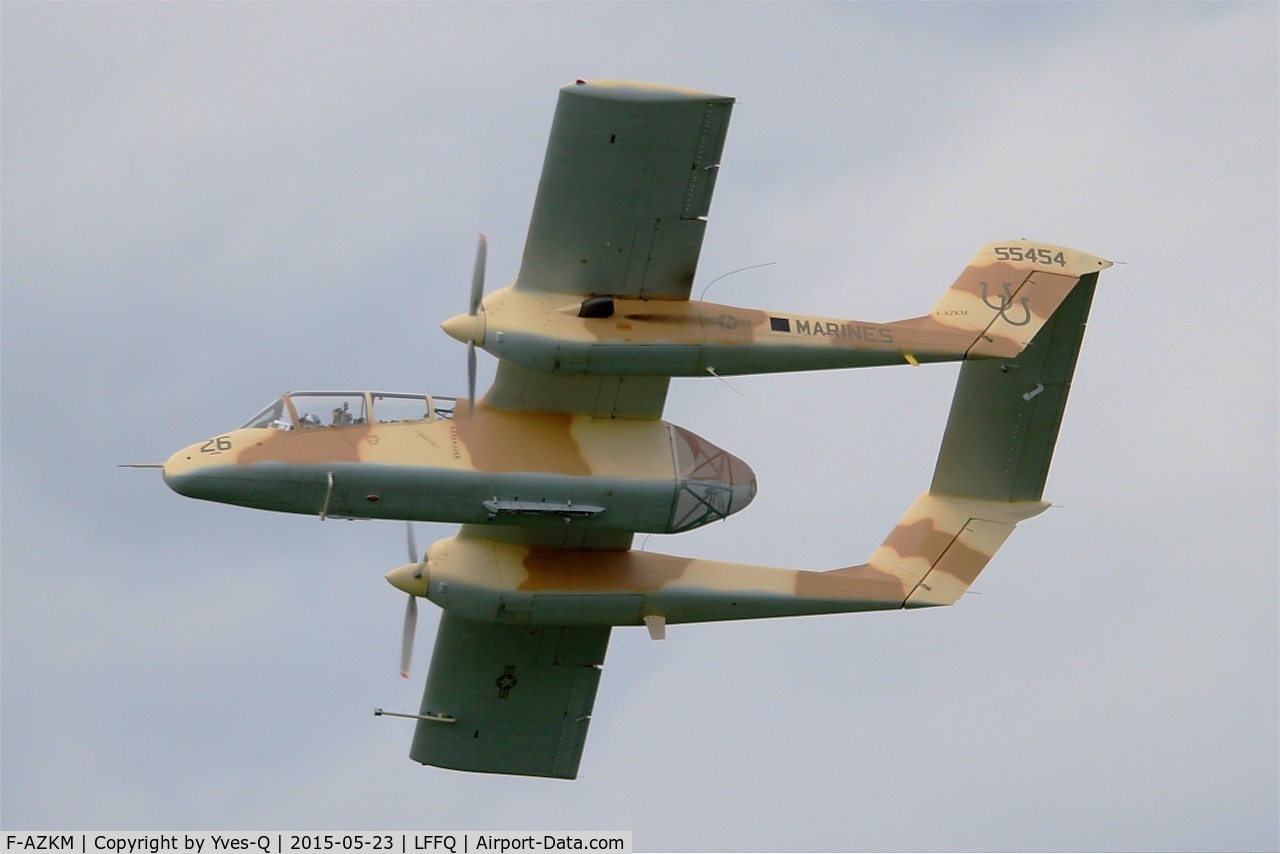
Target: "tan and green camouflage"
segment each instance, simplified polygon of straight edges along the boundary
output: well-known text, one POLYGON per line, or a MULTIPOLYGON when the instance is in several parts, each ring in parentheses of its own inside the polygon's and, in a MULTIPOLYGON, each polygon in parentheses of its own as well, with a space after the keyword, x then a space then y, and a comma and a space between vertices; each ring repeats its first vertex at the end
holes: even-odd
POLYGON ((1044 511, 1043 491, 1098 274, 1111 263, 1064 247, 1022 239, 985 245, 924 316, 889 322, 863 322, 689 300, 733 99, 649 84, 581 80, 561 90, 520 273, 513 284, 481 298, 483 243, 471 312, 444 322, 447 333, 500 359, 495 383, 478 403, 428 395, 358 391, 286 393, 240 428, 184 448, 163 464, 166 483, 183 495, 264 509, 329 517, 445 521, 462 527, 386 577, 409 596, 406 657, 418 598, 430 599, 444 610, 410 754, 418 762, 463 770, 575 778, 612 626, 644 626, 655 639, 682 623, 950 605, 963 595, 1018 523, 1044 511), (947 361, 963 362, 933 480, 864 564, 812 571, 694 559, 631 549, 636 532, 677 533, 725 518, 745 508, 756 495, 756 476, 743 460, 662 417, 670 377, 748 374, 947 361))
POLYGON ((633 532, 675 533, 721 519, 746 507, 756 495, 756 478, 746 463, 683 428, 655 420, 601 420, 564 413, 514 413, 479 405, 472 414, 465 402, 456 410, 453 399, 361 392, 287 393, 246 426, 179 451, 163 467, 168 484, 183 495, 271 510, 345 518, 407 519, 544 528, 559 536, 568 526, 577 534, 611 534, 629 541, 633 532), (384 420, 380 414, 388 400, 398 405, 393 415, 411 414, 411 420, 384 420), (320 423, 311 425, 301 419, 317 412, 320 423), (341 424, 343 403, 353 423, 341 424), (417 401, 419 413, 403 408, 417 401))
POLYGON ((1109 262, 1061 247, 1022 240, 989 244, 982 249, 926 316, 886 323, 807 316, 688 300, 663 300, 569 294, 512 286, 487 296, 479 315, 454 317, 444 324, 445 331, 462 341, 472 341, 496 357, 529 370, 560 374, 691 376, 749 374, 961 360, 967 358, 1013 358, 1024 349, 1083 275, 1105 269, 1109 262))

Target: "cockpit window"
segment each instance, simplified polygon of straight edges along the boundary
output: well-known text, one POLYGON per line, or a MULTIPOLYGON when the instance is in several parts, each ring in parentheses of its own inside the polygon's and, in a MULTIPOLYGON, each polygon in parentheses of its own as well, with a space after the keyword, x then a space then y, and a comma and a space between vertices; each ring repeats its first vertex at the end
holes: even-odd
POLYGON ((426 395, 393 394, 375 393, 372 396, 374 417, 377 423, 389 423, 403 421, 428 420, 431 416, 431 401, 426 395))
POLYGON ((279 398, 247 422, 241 429, 254 428, 292 430, 293 426, 292 418, 285 407, 284 398, 279 398))
POLYGON ((367 423, 368 418, 365 395, 361 393, 324 393, 298 392, 289 395, 298 419, 299 425, 302 429, 321 427, 358 425, 367 423))
POLYGON ((456 406, 456 398, 452 397, 433 396, 431 398, 433 409, 433 414, 436 419, 452 419, 456 406))
POLYGON ((370 423, 382 424, 452 418, 455 398, 416 394, 365 392, 293 392, 282 396, 245 423, 241 429, 249 428, 286 430, 359 425, 370 423))

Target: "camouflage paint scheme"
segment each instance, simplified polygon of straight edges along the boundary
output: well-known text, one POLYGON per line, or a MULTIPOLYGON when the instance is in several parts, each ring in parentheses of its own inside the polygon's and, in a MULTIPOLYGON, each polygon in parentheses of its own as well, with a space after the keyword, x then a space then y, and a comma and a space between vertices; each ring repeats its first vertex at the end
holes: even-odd
MULTIPOLYGON (((485 407, 414 421, 305 427, 294 411, 292 395, 284 395, 291 421, 287 429, 246 427, 180 450, 163 465, 169 486, 183 495, 262 509, 344 518, 398 519, 563 528, 567 523, 594 531, 675 533, 721 519, 746 507, 756 495, 755 475, 746 463, 691 432, 663 421, 627 420, 599 421, 582 415, 510 413, 485 407)), ((361 396, 376 415, 369 393, 334 393, 333 397, 361 396)))
POLYGON ((577 774, 611 627, 641 625, 662 639, 667 624, 950 605, 963 595, 1019 522, 1045 511, 1043 489, 1098 276, 1111 262, 1059 246, 1024 240, 999 241, 983 247, 927 315, 886 324, 742 308, 689 300, 733 99, 686 89, 616 81, 577 81, 561 90, 519 276, 514 284, 484 297, 477 312, 445 321, 445 332, 500 359, 495 383, 476 405, 417 395, 420 415, 383 417, 394 396, 362 392, 286 394, 249 425, 179 451, 164 464, 165 482, 183 495, 265 509, 330 516, 460 522, 461 530, 387 576, 391 585, 444 609, 410 753, 417 762, 462 770, 568 778, 577 774), (762 373, 944 361, 963 361, 932 483, 864 564, 817 572, 688 558, 631 549, 634 532, 679 532, 726 517, 750 504, 758 485, 746 462, 661 417, 670 377, 762 373), (298 409, 315 400, 341 403, 328 425, 298 409))
POLYGON ((961 360, 967 358, 1008 358, 1020 354, 1083 275, 1111 266, 1107 261, 1062 247, 1027 241, 1007 241, 984 246, 927 316, 886 323, 806 316, 688 300, 613 299, 609 317, 579 317, 583 302, 572 295, 513 286, 489 295, 476 321, 463 315, 446 322, 445 331, 462 341, 472 341, 496 357, 533 371, 574 374, 689 376, 751 374, 961 360))
POLYGON ((394 570, 387 579, 401 590, 429 599, 457 615, 484 622, 529 625, 642 625, 644 616, 660 616, 668 624, 947 605, 958 600, 1019 521, 1047 510, 1047 502, 990 502, 925 495, 921 496, 866 564, 819 573, 678 557, 636 550, 566 550, 495 542, 469 527, 457 536, 434 543, 426 554, 425 569, 414 563, 394 570))

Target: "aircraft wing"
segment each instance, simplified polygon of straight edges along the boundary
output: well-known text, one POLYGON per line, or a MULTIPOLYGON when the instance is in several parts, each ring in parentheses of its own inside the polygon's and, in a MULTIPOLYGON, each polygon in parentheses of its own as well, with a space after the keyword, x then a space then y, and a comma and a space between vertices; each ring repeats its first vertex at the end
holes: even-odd
POLYGON ((583 296, 604 295, 644 299, 687 300, 690 294, 733 101, 730 97, 671 87, 615 81, 580 81, 561 88, 516 288, 536 289, 583 296))
POLYGON ((461 770, 573 779, 577 774, 611 629, 605 627, 541 627, 483 624, 442 612, 422 705, 423 717, 416 726, 410 756, 420 763, 461 770))
MULTIPOLYGON (((579 299, 595 295, 662 300, 689 300, 733 99, 686 89, 610 81, 578 82, 561 89, 516 288, 546 291, 579 299)), ((611 629, 607 626, 537 626, 481 623, 446 612, 442 613, 410 756, 420 763, 461 770, 562 778, 576 777, 611 629)), ((483 406, 512 411, 648 419, 662 416, 669 376, 566 375, 536 372, 500 360, 495 381, 483 399, 483 406)), ((470 531, 473 536, 548 548, 626 550, 633 539, 630 532, 582 533, 567 526, 561 529, 514 527, 470 531)))
MULTIPOLYGON (((561 88, 516 288, 547 291, 579 298, 599 295, 656 300, 689 300, 733 101, 730 97, 672 87, 615 81, 581 81, 561 88)), ((511 411, 583 414, 599 418, 659 418, 662 413, 670 378, 662 376, 559 375, 526 370, 503 361, 484 404, 511 411)))

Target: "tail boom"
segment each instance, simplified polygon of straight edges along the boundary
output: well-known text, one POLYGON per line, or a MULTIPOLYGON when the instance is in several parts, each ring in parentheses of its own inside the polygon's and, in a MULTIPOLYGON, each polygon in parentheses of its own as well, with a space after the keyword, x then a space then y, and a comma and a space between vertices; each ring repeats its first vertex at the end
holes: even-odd
POLYGON ((530 371, 558 375, 649 376, 660 377, 755 374, 964 360, 1010 358, 1022 353, 1083 277, 1110 266, 1108 261, 1063 247, 1026 241, 1007 241, 985 245, 926 316, 886 323, 808 316, 690 300, 639 299, 605 294, 588 298, 526 288, 499 290, 485 299, 485 331, 475 342, 500 359, 530 371))

